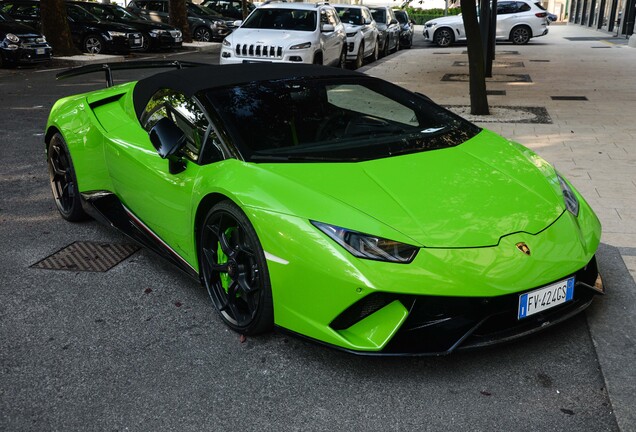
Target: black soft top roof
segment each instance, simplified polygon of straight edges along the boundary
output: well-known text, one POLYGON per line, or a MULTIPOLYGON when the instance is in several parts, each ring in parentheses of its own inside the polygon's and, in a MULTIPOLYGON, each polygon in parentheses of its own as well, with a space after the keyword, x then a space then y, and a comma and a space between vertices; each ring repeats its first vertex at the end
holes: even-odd
POLYGON ((164 72, 139 80, 135 86, 133 93, 134 108, 139 119, 151 97, 160 89, 167 88, 180 92, 189 97, 202 90, 255 82, 293 78, 305 78, 365 76, 360 73, 348 70, 322 66, 301 64, 265 63, 248 63, 244 64, 201 66, 164 72))

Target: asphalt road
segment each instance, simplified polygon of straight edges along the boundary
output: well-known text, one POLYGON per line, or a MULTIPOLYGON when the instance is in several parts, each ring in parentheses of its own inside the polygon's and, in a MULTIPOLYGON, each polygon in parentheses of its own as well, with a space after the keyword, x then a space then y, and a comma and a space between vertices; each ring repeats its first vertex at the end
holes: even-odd
MULTIPOLYGON (((59 97, 101 87, 101 76, 56 82, 52 71, 41 69, 0 70, 0 431, 120 431, 285 430, 552 431, 618 431, 591 337, 586 313, 541 334, 508 345, 440 358, 367 358, 344 354, 278 333, 243 341, 220 322, 203 288, 144 249, 106 273, 55 271, 30 268, 33 264, 77 240, 128 243, 123 236, 95 222, 72 224, 60 219, 51 198, 42 137, 49 109, 59 97)), ((186 54, 177 57, 188 60, 214 62, 217 54, 186 54)), ((133 80, 149 72, 123 72, 116 77, 133 80)), ((600 256, 601 265, 613 257, 610 250, 600 256)), ((603 308, 603 298, 590 309, 594 314, 603 308)))

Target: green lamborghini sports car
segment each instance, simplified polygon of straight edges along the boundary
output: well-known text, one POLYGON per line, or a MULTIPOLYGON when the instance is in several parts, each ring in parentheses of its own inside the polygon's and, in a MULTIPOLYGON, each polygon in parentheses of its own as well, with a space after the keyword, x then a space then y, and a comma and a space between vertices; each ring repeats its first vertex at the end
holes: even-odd
POLYGON ((108 80, 106 88, 60 99, 50 111, 45 140, 53 196, 62 217, 72 222, 91 216, 117 228, 201 281, 223 321, 238 333, 252 335, 278 328, 336 348, 361 354, 390 355, 440 354, 512 340, 562 321, 585 309, 604 290, 595 259, 601 233, 599 221, 585 200, 551 165, 528 149, 469 122, 439 106, 424 96, 357 72, 319 66, 262 63, 220 66, 160 62, 156 63, 87 66, 62 73, 63 78, 103 70, 108 80), (137 81, 113 85, 113 69, 150 66, 175 67, 137 81))

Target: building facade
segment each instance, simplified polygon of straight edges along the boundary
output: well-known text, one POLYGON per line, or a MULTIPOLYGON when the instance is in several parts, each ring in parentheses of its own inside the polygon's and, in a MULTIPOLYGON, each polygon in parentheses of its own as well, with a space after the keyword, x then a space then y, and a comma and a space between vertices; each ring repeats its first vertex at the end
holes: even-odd
POLYGON ((627 37, 631 36, 634 32, 634 25, 636 10, 636 0, 571 0, 571 4, 569 8, 569 15, 567 19, 569 22, 609 32, 627 37))

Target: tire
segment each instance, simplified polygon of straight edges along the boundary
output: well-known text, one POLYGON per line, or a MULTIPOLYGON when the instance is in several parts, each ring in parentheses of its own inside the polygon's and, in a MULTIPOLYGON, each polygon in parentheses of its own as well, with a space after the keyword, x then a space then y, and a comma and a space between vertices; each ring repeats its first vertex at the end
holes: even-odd
POLYGON ((265 256, 255 231, 247 217, 240 208, 230 201, 223 201, 210 208, 199 231, 199 260, 204 284, 216 309, 225 323, 234 330, 246 335, 252 335, 270 331, 274 326, 273 305, 270 281, 265 256))
POLYGON ((342 69, 346 68, 346 63, 347 47, 346 42, 343 46, 338 62, 335 66, 342 69))
POLYGON ((88 34, 84 39, 82 43, 82 50, 90 54, 99 54, 103 53, 104 49, 104 42, 101 36, 94 34, 88 34))
POLYGON ((439 47, 447 47, 453 44, 455 39, 452 30, 449 28, 441 28, 436 31, 433 37, 434 43, 439 47))
POLYGON ((379 58, 379 40, 376 40, 375 47, 372 55, 370 58, 370 63, 373 62, 377 61, 379 58))
POLYGON ((364 60, 364 44, 361 40, 358 51, 357 56, 354 62, 354 69, 358 69, 363 66, 364 60))
POLYGON ((382 51, 381 57, 385 57, 389 55, 389 40, 388 36, 385 40, 384 45, 382 51))
POLYGON ((149 34, 145 33, 142 33, 142 47, 139 51, 146 53, 151 51, 151 40, 149 34))
POLYGON ((510 40, 513 44, 518 45, 524 45, 528 43, 532 36, 532 32, 530 28, 524 25, 518 26, 512 29, 510 35, 510 40))
POLYGON ((196 28, 194 32, 193 33, 193 39, 200 42, 208 42, 212 41, 212 34, 211 30, 206 27, 201 26, 201 27, 196 28))
POLYGON ((51 139, 47 149, 47 161, 49 172, 51 189, 55 202, 57 208, 61 216, 68 221, 75 222, 87 219, 88 215, 84 211, 82 207, 82 200, 78 189, 76 176, 68 148, 61 134, 56 133, 51 139))

